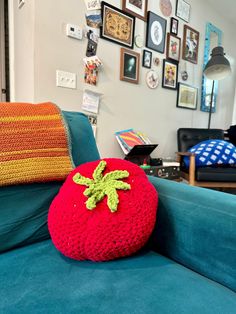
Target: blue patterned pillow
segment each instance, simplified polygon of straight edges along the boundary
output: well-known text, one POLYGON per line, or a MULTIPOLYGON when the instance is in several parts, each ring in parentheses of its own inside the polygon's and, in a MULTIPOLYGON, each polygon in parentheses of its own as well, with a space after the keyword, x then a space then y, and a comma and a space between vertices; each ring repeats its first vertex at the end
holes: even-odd
MULTIPOLYGON (((190 149, 188 151, 196 154, 195 161, 196 159, 196 166, 200 167, 203 166, 221 165, 236 164, 236 147, 232 144, 223 140, 219 140, 215 139, 217 140, 208 140, 201 142, 194 146, 190 149)), ((189 167, 189 157, 184 157, 184 162, 187 167, 189 167)))

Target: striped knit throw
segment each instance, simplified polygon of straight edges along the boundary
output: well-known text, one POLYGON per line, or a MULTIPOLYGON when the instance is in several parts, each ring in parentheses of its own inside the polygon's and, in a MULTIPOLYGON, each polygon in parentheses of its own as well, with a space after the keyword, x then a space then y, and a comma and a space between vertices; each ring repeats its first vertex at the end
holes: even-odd
POLYGON ((69 139, 68 133, 60 109, 55 105, 51 103, 34 104, 24 103, 0 103, 0 186, 37 182, 57 181, 64 180, 69 173, 73 168, 73 162, 70 154, 69 139))

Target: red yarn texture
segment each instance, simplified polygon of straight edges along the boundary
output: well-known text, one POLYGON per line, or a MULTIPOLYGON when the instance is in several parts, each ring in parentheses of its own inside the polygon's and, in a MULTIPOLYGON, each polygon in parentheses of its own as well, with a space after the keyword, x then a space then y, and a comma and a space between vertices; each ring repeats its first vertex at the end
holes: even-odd
POLYGON ((116 170, 127 170, 129 173, 129 177, 121 180, 130 184, 131 190, 118 190, 119 199, 118 210, 113 214, 107 206, 107 197, 100 201, 93 210, 88 210, 85 203, 88 198, 82 194, 87 187, 85 186, 76 184, 73 180, 73 176, 78 173, 93 180, 92 174, 100 161, 90 162, 77 167, 68 177, 66 181, 52 203, 49 211, 48 220, 49 231, 53 242, 57 249, 63 254, 68 257, 79 260, 106 261, 130 255, 139 250, 147 241, 155 225, 158 200, 158 196, 156 190, 148 180, 146 175, 142 169, 133 163, 120 159, 102 159, 107 162, 107 166, 103 172, 103 176, 108 172, 116 170))

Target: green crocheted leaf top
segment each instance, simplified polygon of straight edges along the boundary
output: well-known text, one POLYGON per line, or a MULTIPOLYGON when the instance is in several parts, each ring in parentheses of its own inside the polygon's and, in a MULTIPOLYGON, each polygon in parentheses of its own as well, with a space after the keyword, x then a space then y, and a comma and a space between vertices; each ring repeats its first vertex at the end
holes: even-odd
POLYGON ((93 175, 93 180, 85 177, 78 173, 73 176, 73 180, 76 184, 83 185, 89 187, 84 191, 84 195, 88 197, 86 204, 87 209, 92 210, 96 208, 96 204, 100 201, 107 195, 107 204, 111 212, 116 212, 118 207, 119 199, 118 195, 117 190, 130 190, 131 188, 130 184, 124 182, 119 180, 129 177, 129 172, 125 170, 118 170, 112 171, 104 175, 102 174, 107 164, 103 159, 98 165, 94 171, 92 177, 93 175))

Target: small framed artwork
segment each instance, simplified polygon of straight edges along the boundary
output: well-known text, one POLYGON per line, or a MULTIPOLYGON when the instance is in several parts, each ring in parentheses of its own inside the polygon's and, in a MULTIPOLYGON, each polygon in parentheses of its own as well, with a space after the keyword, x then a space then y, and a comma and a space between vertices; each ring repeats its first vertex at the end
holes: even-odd
POLYGON ((197 108, 198 91, 199 90, 195 87, 181 83, 179 83, 178 86, 177 103, 177 107, 182 108, 194 110, 198 109, 197 108))
POLYGON ((170 26, 170 33, 177 36, 178 34, 178 27, 179 21, 176 19, 172 17, 171 19, 170 26))
POLYGON ((158 87, 159 83, 159 77, 157 71, 151 70, 147 72, 146 78, 146 82, 147 86, 151 89, 154 89, 158 87))
POLYGON ((191 8, 190 4, 183 0, 177 0, 176 9, 176 16, 180 18, 186 22, 189 22, 190 18, 190 12, 191 8))
POLYGON ((165 88, 175 90, 177 89, 178 71, 178 65, 176 62, 164 59, 163 62, 163 70, 162 83, 162 87, 165 88))
POLYGON ((171 60, 179 61, 180 57, 181 44, 181 40, 180 38, 169 33, 167 35, 167 52, 166 54, 168 59, 173 59, 171 60))
POLYGON ((147 29, 146 38, 146 47, 161 53, 164 53, 165 47, 166 26, 166 20, 163 18, 150 11, 148 11, 147 29))
POLYGON ((134 43, 134 39, 135 19, 131 14, 125 13, 121 10, 103 1, 101 4, 102 12, 102 17, 101 38, 102 38, 124 46, 129 48, 133 48, 134 43))
POLYGON ((123 48, 121 48, 120 61, 120 80, 125 81, 136 84, 140 83, 139 82, 139 76, 140 58, 140 54, 130 50, 123 48))
POLYGON ((159 0, 159 6, 162 13, 165 17, 169 17, 172 13, 172 5, 170 0, 159 0))
POLYGON ((147 50, 143 50, 143 53, 142 66, 146 68, 151 68, 152 62, 152 52, 147 50))
POLYGON ((183 59, 195 64, 199 63, 198 62, 198 58, 199 40, 199 32, 186 25, 184 25, 183 44, 182 53, 182 57, 183 59))
POLYGON ((129 13, 132 15, 145 21, 147 20, 147 14, 148 0, 123 0, 122 5, 123 12, 124 11, 129 13))

